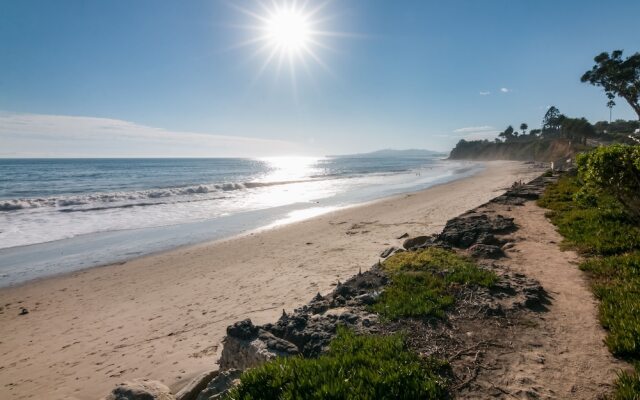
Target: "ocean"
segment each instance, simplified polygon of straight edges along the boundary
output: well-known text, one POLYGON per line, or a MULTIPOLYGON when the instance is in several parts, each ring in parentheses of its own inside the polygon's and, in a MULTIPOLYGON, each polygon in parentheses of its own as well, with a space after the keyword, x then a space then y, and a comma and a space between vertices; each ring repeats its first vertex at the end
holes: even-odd
POLYGON ((0 286, 12 285, 33 279, 124 260, 174 247, 227 237, 252 230, 291 222, 345 207, 401 193, 411 192, 470 175, 483 167, 478 163, 444 160, 442 155, 415 157, 282 157, 258 159, 230 158, 195 159, 0 159, 0 286))

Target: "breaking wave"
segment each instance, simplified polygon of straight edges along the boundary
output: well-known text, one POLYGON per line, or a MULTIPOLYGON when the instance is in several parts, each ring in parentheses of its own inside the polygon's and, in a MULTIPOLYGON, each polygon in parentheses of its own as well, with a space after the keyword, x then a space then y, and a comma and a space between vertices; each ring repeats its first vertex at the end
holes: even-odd
MULTIPOLYGON (((93 193, 76 196, 0 200, 0 212, 6 212, 46 207, 55 208, 62 208, 58 211, 66 212, 77 211, 93 211, 114 208, 127 208, 137 206, 143 206, 163 204, 174 202, 180 202, 197 201, 197 199, 176 199, 176 201, 163 201, 174 197, 181 198, 188 196, 203 196, 213 193, 219 193, 295 183, 305 182, 303 179, 298 181, 268 182, 236 182, 168 188, 123 192, 93 193), (78 205, 80 208, 70 208, 78 205), (159 200, 151 202, 147 200, 159 200), (121 203, 116 205, 113 203, 121 203)), ((206 196, 206 200, 213 200, 225 197, 212 197, 206 196)))

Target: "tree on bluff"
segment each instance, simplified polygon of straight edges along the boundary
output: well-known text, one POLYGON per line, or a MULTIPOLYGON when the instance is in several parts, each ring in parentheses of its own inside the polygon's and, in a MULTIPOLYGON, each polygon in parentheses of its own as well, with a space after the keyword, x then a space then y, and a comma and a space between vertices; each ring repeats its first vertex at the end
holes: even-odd
POLYGON ((626 100, 636 113, 640 120, 640 53, 636 53, 625 59, 622 58, 623 50, 616 50, 611 53, 603 52, 594 58, 595 64, 592 69, 584 73, 580 80, 583 82, 588 82, 595 86, 599 86, 603 88, 609 100, 607 104, 611 107, 614 104, 613 99, 618 96, 626 100))

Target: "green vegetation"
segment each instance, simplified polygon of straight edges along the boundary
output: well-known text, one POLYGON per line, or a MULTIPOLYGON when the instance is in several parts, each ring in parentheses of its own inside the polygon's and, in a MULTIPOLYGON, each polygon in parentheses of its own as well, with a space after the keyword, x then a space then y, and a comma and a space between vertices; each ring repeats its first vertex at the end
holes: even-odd
POLYGON ((636 220, 640 220, 640 146, 614 145, 613 146, 601 147, 589 153, 581 155, 577 158, 579 173, 586 186, 586 190, 610 193, 631 213, 635 216, 636 220))
POLYGON ((640 247, 640 228, 635 224, 623 206, 612 196, 605 193, 587 194, 581 191, 583 184, 577 177, 564 177, 555 184, 549 186, 544 195, 539 201, 538 205, 552 210, 548 215, 565 239, 565 245, 576 249, 584 254, 599 255, 614 255, 640 247))
POLYGON ((405 317, 433 317, 442 318, 446 309, 454 303, 454 295, 455 285, 475 285, 489 287, 495 283, 497 278, 494 273, 479 268, 469 259, 456 254, 455 252, 438 248, 430 248, 417 252, 405 252, 393 255, 383 263, 383 268, 391 277, 391 282, 375 304, 371 306, 371 310, 378 313, 383 319, 392 320, 405 317))
POLYGON ((638 184, 627 176, 630 163, 625 160, 625 154, 631 150, 625 146, 613 146, 609 148, 602 148, 579 158, 580 169, 577 176, 566 176, 548 187, 544 195, 539 201, 539 205, 551 209, 549 216, 565 239, 564 244, 592 257, 581 264, 580 268, 588 273, 592 280, 592 287, 596 296, 600 300, 599 318, 608 333, 606 343, 612 353, 636 364, 636 374, 621 373, 616 383, 615 399, 640 399, 640 226, 636 223, 635 212, 616 195, 616 187, 638 184))
POLYGON ((316 359, 305 359, 300 357, 280 358, 248 371, 241 376, 241 384, 230 392, 228 399, 357 399, 440 399, 447 398, 445 381, 442 377, 447 371, 446 363, 435 360, 424 361, 407 347, 405 339, 399 334, 385 337, 372 335, 357 335, 346 329, 340 328, 337 336, 331 343, 329 352, 316 359))
POLYGON ((589 272, 593 279, 593 288, 597 298, 601 301, 599 311, 601 323, 609 332, 606 342, 612 353, 618 356, 640 359, 640 252, 637 251, 618 256, 591 259, 583 263, 580 267, 585 271, 589 272))

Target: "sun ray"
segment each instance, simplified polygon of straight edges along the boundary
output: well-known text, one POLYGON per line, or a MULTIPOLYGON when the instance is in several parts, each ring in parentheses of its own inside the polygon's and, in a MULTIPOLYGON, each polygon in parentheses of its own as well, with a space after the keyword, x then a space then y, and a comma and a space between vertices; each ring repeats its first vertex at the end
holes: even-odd
POLYGON ((233 47, 257 46, 255 55, 261 55, 265 57, 264 61, 260 63, 256 79, 264 74, 266 70, 272 66, 277 76, 287 69, 293 90, 297 91, 297 77, 296 68, 303 68, 308 76, 312 77, 312 70, 310 65, 317 65, 332 75, 332 71, 322 59, 322 53, 326 50, 337 51, 328 45, 324 37, 346 35, 339 32, 333 32, 327 29, 328 19, 326 15, 327 7, 333 0, 316 1, 308 0, 254 0, 255 6, 250 9, 231 3, 232 7, 248 17, 254 22, 237 27, 252 32, 256 32, 254 36, 233 47))

